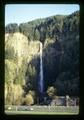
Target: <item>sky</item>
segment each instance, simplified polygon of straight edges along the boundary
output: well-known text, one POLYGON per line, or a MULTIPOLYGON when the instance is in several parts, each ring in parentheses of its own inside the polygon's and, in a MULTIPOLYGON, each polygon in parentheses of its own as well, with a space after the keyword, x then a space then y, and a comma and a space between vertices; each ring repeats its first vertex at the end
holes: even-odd
POLYGON ((20 23, 24 23, 30 21, 40 18, 43 18, 55 15, 68 15, 74 12, 75 11, 80 10, 80 6, 77 4, 9 4, 5 5, 5 26, 10 23, 17 23, 19 25, 20 23))

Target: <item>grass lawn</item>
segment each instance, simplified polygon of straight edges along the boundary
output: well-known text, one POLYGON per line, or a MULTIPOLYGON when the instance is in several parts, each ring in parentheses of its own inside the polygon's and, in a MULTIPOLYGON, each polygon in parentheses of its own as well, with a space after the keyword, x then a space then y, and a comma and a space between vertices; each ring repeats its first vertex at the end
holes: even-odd
POLYGON ((55 107, 57 106, 49 106, 51 107, 47 106, 35 106, 25 107, 21 106, 21 107, 16 106, 12 106, 12 109, 11 110, 5 109, 5 114, 10 115, 27 114, 25 115, 77 115, 79 112, 79 107, 78 106, 76 107, 67 107, 63 106, 65 107, 59 106, 55 107), (19 109, 14 109, 17 107, 19 109))
POLYGON ((30 114, 37 115, 77 115, 79 113, 67 112, 39 112, 25 111, 5 111, 5 114, 10 115, 14 114, 12 115, 17 114, 15 115, 19 114, 23 114, 32 115, 30 114))

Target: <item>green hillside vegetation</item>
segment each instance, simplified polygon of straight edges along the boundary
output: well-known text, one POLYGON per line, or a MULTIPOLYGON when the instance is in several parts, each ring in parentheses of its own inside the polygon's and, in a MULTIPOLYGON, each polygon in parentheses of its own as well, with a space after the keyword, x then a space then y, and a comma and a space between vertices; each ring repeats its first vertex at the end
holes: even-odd
POLYGON ((5 103, 8 104, 24 104, 31 105, 36 103, 36 100, 38 96, 38 90, 39 70, 39 45, 41 41, 43 44, 43 60, 44 80, 44 84, 45 88, 44 90, 46 94, 48 89, 50 85, 57 89, 56 90, 56 94, 59 95, 65 95, 67 94, 71 96, 79 96, 79 51, 79 23, 80 25, 79 19, 80 21, 79 11, 77 11, 69 15, 65 16, 61 15, 59 15, 48 17, 43 19, 39 19, 25 23, 21 23, 18 27, 17 23, 7 25, 5 28, 5 80, 5 103), (35 95, 29 94, 33 92, 34 92, 35 95), (16 91, 20 91, 22 93, 20 93, 16 91))

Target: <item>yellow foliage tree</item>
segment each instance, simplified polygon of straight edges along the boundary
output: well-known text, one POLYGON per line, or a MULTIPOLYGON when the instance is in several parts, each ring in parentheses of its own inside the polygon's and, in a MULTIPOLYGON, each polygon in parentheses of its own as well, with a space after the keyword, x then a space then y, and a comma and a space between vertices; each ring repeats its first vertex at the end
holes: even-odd
POLYGON ((28 96, 27 94, 25 100, 26 105, 30 105, 34 104, 34 100, 32 95, 29 93, 28 92, 28 96))

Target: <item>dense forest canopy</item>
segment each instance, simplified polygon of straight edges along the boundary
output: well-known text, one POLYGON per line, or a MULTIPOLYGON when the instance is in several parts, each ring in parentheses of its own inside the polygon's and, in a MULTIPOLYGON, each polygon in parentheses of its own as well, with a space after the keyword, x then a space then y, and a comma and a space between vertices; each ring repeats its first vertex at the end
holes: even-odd
POLYGON ((38 55, 39 47, 39 42, 42 42, 43 46, 43 64, 44 84, 45 88, 44 91, 46 92, 49 86, 54 86, 57 90, 56 94, 59 95, 65 95, 67 94, 71 96, 79 96, 79 45, 79 29, 80 21, 79 11, 76 11, 70 15, 66 15, 66 16, 62 15, 58 15, 49 17, 43 19, 39 19, 25 23, 21 23, 18 27, 18 23, 8 24, 5 28, 6 37, 5 39, 6 43, 5 44, 5 78, 6 84, 9 84, 9 81, 13 81, 14 86, 15 84, 24 85, 23 89, 27 98, 30 94, 31 95, 29 91, 31 91, 31 93, 36 92, 36 94, 34 95, 35 100, 36 98, 35 96, 38 96, 38 90, 37 86, 38 84, 37 82, 39 78, 39 53, 38 55), (20 46, 20 48, 14 47, 13 44, 15 45, 18 40, 18 46, 20 46), (18 69, 20 70, 17 70, 17 65, 19 62, 19 66, 18 69), (26 52, 26 55, 23 54, 26 52))

